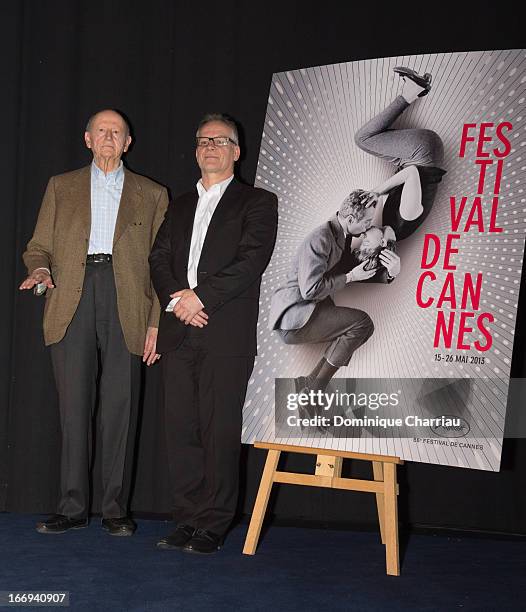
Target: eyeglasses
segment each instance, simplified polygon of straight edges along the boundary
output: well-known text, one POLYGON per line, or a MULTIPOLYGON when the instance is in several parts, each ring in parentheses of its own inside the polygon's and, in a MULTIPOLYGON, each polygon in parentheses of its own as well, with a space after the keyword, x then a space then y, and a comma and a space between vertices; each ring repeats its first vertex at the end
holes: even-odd
POLYGON ((207 147, 211 143, 217 147, 222 147, 226 146, 231 143, 237 146, 237 142, 230 138, 225 136, 219 136, 215 137, 196 137, 196 145, 199 147, 207 147))

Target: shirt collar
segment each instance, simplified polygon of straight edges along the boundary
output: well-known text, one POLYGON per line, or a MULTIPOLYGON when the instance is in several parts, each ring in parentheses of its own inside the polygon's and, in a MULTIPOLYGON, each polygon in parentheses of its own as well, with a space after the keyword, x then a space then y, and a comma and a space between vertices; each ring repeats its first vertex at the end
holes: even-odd
POLYGON ((336 239, 337 244, 344 247, 347 235, 343 229, 343 228, 339 221, 338 217, 338 213, 330 218, 328 222, 331 229, 336 239))
POLYGON ((92 175, 97 179, 102 179, 108 184, 116 184, 120 181, 123 176, 124 171, 122 159, 117 169, 105 175, 103 171, 96 165, 95 161, 92 161, 91 167, 91 171, 92 175))
POLYGON ((199 179, 196 185, 199 197, 203 196, 206 193, 210 194, 217 193, 221 198, 234 176, 234 174, 224 180, 211 186, 207 191, 202 184, 202 179, 199 179))

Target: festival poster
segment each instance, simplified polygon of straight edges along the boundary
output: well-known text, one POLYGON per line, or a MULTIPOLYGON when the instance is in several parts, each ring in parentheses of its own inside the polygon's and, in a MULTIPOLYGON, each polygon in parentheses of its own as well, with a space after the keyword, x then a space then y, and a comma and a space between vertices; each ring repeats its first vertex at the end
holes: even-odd
POLYGON ((396 456, 407 460, 494 471, 499 470, 526 228, 525 201, 526 140, 524 115, 526 56, 522 49, 390 57, 308 68, 273 74, 255 184, 279 195, 279 227, 275 251, 262 280, 258 329, 259 352, 244 406, 243 442, 265 441, 396 456))

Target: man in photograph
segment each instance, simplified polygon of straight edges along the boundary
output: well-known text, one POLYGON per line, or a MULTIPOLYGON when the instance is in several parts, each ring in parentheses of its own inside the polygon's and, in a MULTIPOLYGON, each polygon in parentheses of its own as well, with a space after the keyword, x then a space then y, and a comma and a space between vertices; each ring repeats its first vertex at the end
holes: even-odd
POLYGON ((351 283, 367 281, 378 275, 384 277, 386 282, 395 278, 400 272, 400 260, 397 254, 388 248, 388 239, 394 237, 392 231, 372 227, 375 207, 366 205, 367 193, 361 190, 354 190, 342 203, 338 212, 325 223, 313 230, 301 243, 285 281, 273 294, 269 318, 269 328, 277 331, 285 344, 329 343, 321 359, 307 376, 301 376, 295 379, 296 393, 307 393, 312 390, 324 390, 339 368, 347 366, 355 350, 367 341, 373 333, 374 325, 368 314, 356 308, 335 306, 333 295, 351 283), (352 238, 364 235, 364 247, 350 250, 352 238), (350 262, 347 268, 342 269, 346 259, 350 262), (372 254, 376 257, 371 265, 372 254))
POLYGON ((34 233, 23 256, 29 274, 19 289, 46 292, 43 328, 46 345, 50 345, 53 368, 58 393, 61 428, 61 461, 60 496, 56 514, 36 526, 39 533, 56 534, 88 526, 90 500, 89 477, 92 450, 91 423, 97 397, 99 402, 102 464, 102 526, 113 536, 130 536, 136 528, 128 513, 140 388, 141 358, 149 366, 159 358, 156 346, 159 315, 159 304, 151 285, 147 258, 169 201, 165 188, 123 167, 122 156, 131 145, 130 129, 125 117, 113 110, 102 110, 89 118, 84 137, 94 157, 90 166, 50 178, 34 233))
POLYGON ((271 258, 277 230, 277 197, 270 192, 245 185, 234 178, 234 166, 240 154, 237 126, 227 115, 206 115, 198 127, 196 135, 196 157, 201 173, 196 189, 179 197, 170 207, 157 236, 150 258, 152 280, 162 307, 158 347, 163 356, 165 428, 166 432, 174 516, 177 529, 157 543, 160 548, 173 548, 195 553, 213 553, 218 550, 235 514, 238 493, 239 461, 243 404, 257 349, 256 336, 261 276, 271 258))

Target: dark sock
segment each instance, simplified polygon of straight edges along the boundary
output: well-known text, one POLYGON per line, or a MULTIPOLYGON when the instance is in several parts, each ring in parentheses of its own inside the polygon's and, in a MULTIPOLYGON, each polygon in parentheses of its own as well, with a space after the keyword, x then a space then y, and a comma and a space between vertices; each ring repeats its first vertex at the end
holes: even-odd
POLYGON ((307 377, 309 387, 318 390, 324 390, 332 378, 339 368, 339 367, 331 365, 325 358, 322 358, 315 368, 307 377))
POLYGON ((323 365, 326 361, 324 357, 322 357, 307 377, 311 380, 312 380, 316 379, 323 365))

